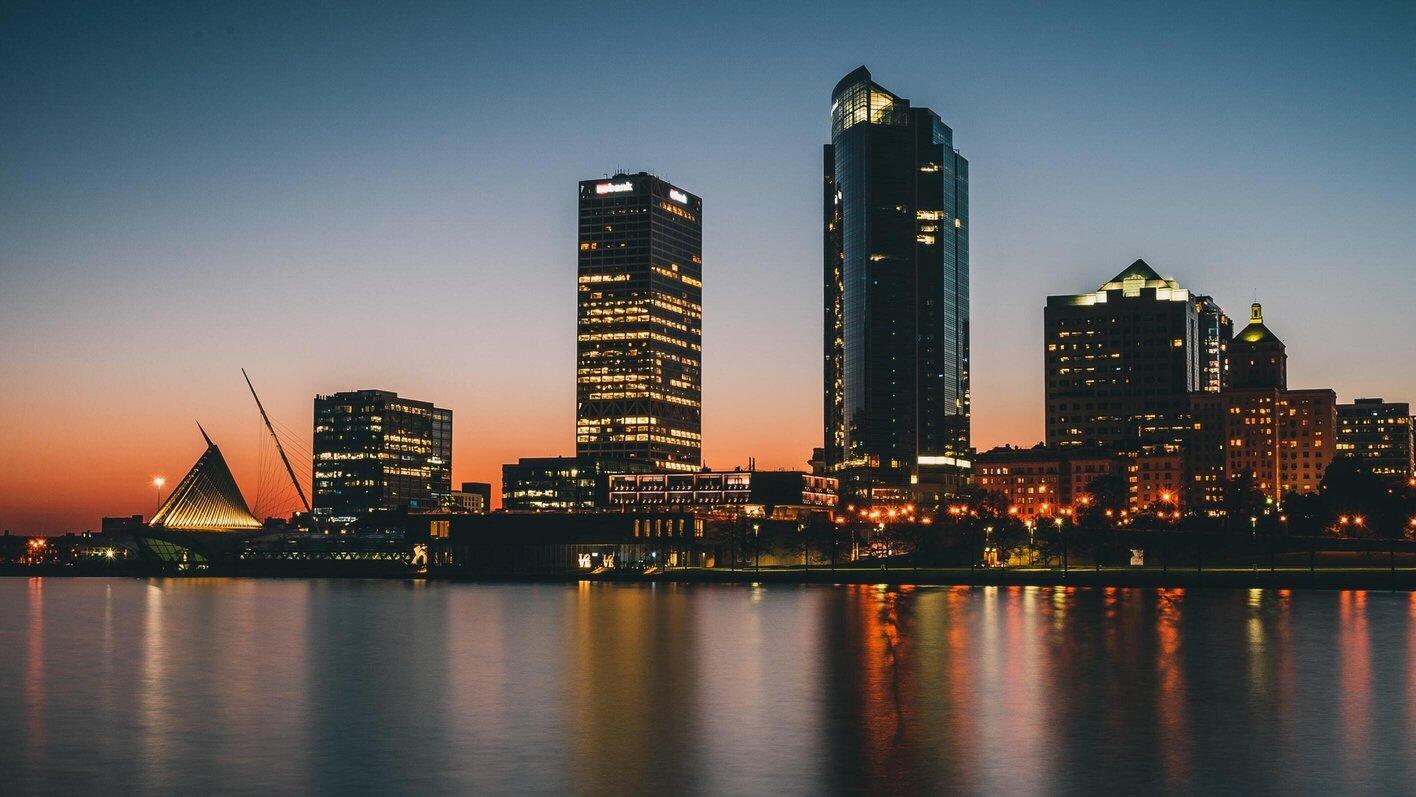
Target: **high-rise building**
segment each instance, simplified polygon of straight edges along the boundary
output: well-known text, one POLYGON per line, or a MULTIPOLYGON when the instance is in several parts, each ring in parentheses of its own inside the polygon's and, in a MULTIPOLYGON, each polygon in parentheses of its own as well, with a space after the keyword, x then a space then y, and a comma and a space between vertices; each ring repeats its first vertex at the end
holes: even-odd
POLYGON ((1048 297, 1044 315, 1045 347, 1046 443, 1051 446, 1100 444, 1119 449, 1180 442, 1185 437, 1190 393, 1202 389, 1202 344, 1197 303, 1176 281, 1163 278, 1144 261, 1139 259, 1093 293, 1048 297))
POLYGON ((1212 297, 1206 296, 1194 296, 1199 327, 1198 354, 1200 361, 1200 383, 1197 389, 1203 392, 1218 393, 1229 384, 1228 346, 1233 336, 1233 322, 1212 297))
POLYGON ((961 488, 970 466, 968 163, 954 147, 952 130, 932 110, 916 107, 874 82, 863 66, 842 79, 832 91, 831 143, 824 147, 824 388, 825 422, 822 471, 842 479, 841 490, 850 496, 882 499, 937 496, 961 488))
POLYGON ((1409 480, 1416 472, 1413 468, 1413 431, 1410 403, 1386 402, 1379 398, 1359 398, 1353 404, 1338 404, 1337 454, 1354 458, 1378 475, 1403 480, 1409 480))
POLYGON ((319 516, 351 522, 382 510, 437 510, 451 488, 452 412, 425 402, 399 397, 396 393, 380 390, 358 390, 318 396, 314 399, 313 471, 314 513, 319 516))
POLYGON ((701 466, 702 199, 645 172, 580 182, 579 209, 576 454, 582 460, 625 462, 653 469, 692 471, 701 466))
POLYGON ((1197 392, 1191 396, 1191 427, 1188 445, 1190 478, 1196 506, 1209 514, 1223 513, 1227 484, 1245 478, 1253 489, 1277 503, 1290 493, 1317 492, 1327 467, 1336 453, 1337 404, 1335 392, 1329 389, 1290 390, 1287 383, 1286 346, 1264 323, 1261 305, 1253 304, 1249 324, 1230 342, 1231 386, 1218 393, 1197 392))

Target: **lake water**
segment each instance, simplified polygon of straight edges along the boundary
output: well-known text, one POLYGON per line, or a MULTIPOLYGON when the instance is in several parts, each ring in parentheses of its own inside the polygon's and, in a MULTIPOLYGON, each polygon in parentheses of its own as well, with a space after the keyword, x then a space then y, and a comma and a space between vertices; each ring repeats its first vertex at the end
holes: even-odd
POLYGON ((954 794, 1414 794, 1416 788, 1416 596, 1403 593, 674 585, 485 585, 383 581, 0 579, 0 793, 697 794, 949 793, 954 794))

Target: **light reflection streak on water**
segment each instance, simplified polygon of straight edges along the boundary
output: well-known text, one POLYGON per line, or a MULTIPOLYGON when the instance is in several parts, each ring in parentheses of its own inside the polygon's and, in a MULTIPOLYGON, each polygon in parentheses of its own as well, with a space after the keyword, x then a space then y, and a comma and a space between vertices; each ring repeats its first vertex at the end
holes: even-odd
POLYGON ((1179 784, 1187 779, 1190 769, 1191 756, 1190 741, 1191 730, 1185 708, 1188 701, 1187 685, 1181 650, 1183 607, 1185 593, 1183 589, 1157 590, 1157 618, 1155 626, 1157 637, 1156 660, 1158 683, 1155 699, 1165 781, 1169 784, 1179 784))
POLYGON ((26 636, 27 659, 25 691, 25 753, 30 762, 42 762, 46 759, 47 747, 47 728, 45 707, 46 697, 46 673, 44 627, 44 578, 27 579, 28 601, 26 636))
POLYGON ((1369 771, 1372 764, 1370 730, 1372 709, 1370 643, 1367 625, 1367 591, 1347 591, 1340 593, 1340 627, 1339 638, 1340 682, 1336 685, 1340 701, 1344 741, 1343 752, 1349 773, 1363 773, 1369 771))
POLYGON ((169 664, 165 645, 166 635, 163 619, 165 593, 163 587, 153 583, 145 586, 141 650, 141 673, 137 688, 139 695, 139 715, 138 731, 140 742, 141 765, 138 775, 146 791, 158 791, 164 779, 162 769, 171 756, 168 741, 171 720, 168 716, 171 690, 178 688, 178 682, 169 682, 167 677, 169 664))

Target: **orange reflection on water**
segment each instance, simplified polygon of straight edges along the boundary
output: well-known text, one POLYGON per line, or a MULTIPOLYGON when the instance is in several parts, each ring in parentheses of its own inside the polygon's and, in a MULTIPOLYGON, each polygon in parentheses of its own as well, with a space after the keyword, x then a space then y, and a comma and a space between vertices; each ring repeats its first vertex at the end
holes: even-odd
POLYGON ((1180 654, 1182 637, 1180 626, 1185 592, 1183 588, 1157 590, 1157 640, 1156 663, 1158 687, 1156 694, 1161 761, 1165 780, 1169 783, 1183 783, 1190 771, 1191 765, 1191 734, 1186 707, 1188 699, 1186 677, 1180 654))
POLYGON ((1349 772, 1366 772, 1370 766, 1371 678, 1370 641, 1367 619, 1367 593, 1363 591, 1344 591, 1339 596, 1339 682, 1340 710, 1344 734, 1343 755, 1348 757, 1349 772))
MULTIPOLYGON (((588 584, 577 589, 574 599, 573 645, 569 649, 571 740, 575 747, 576 782, 589 792, 672 793, 690 789, 699 712, 696 700, 698 638, 691 603, 677 584, 628 589, 610 584, 588 584)), ((756 679, 744 678, 744 687, 756 679)))

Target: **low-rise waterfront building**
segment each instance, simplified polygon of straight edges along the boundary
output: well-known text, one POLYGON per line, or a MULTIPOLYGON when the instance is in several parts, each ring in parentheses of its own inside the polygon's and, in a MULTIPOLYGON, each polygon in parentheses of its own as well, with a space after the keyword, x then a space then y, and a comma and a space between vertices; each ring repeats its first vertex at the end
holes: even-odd
POLYGON ((1144 510, 1158 505, 1184 512, 1186 467, 1183 449, 1175 444, 1146 446, 1133 451, 1112 452, 1100 446, 1059 448, 1040 445, 1029 449, 1006 447, 997 448, 976 454, 975 487, 1003 496, 1012 512, 1025 519, 1071 515, 1080 509, 1098 478, 1113 476, 1119 478, 1124 486, 1127 506, 1132 510, 1144 510))
POLYGON ((686 511, 783 519, 793 519, 831 511, 839 502, 839 481, 835 478, 794 471, 770 471, 739 470, 720 472, 616 474, 608 476, 608 507, 621 509, 686 511))

